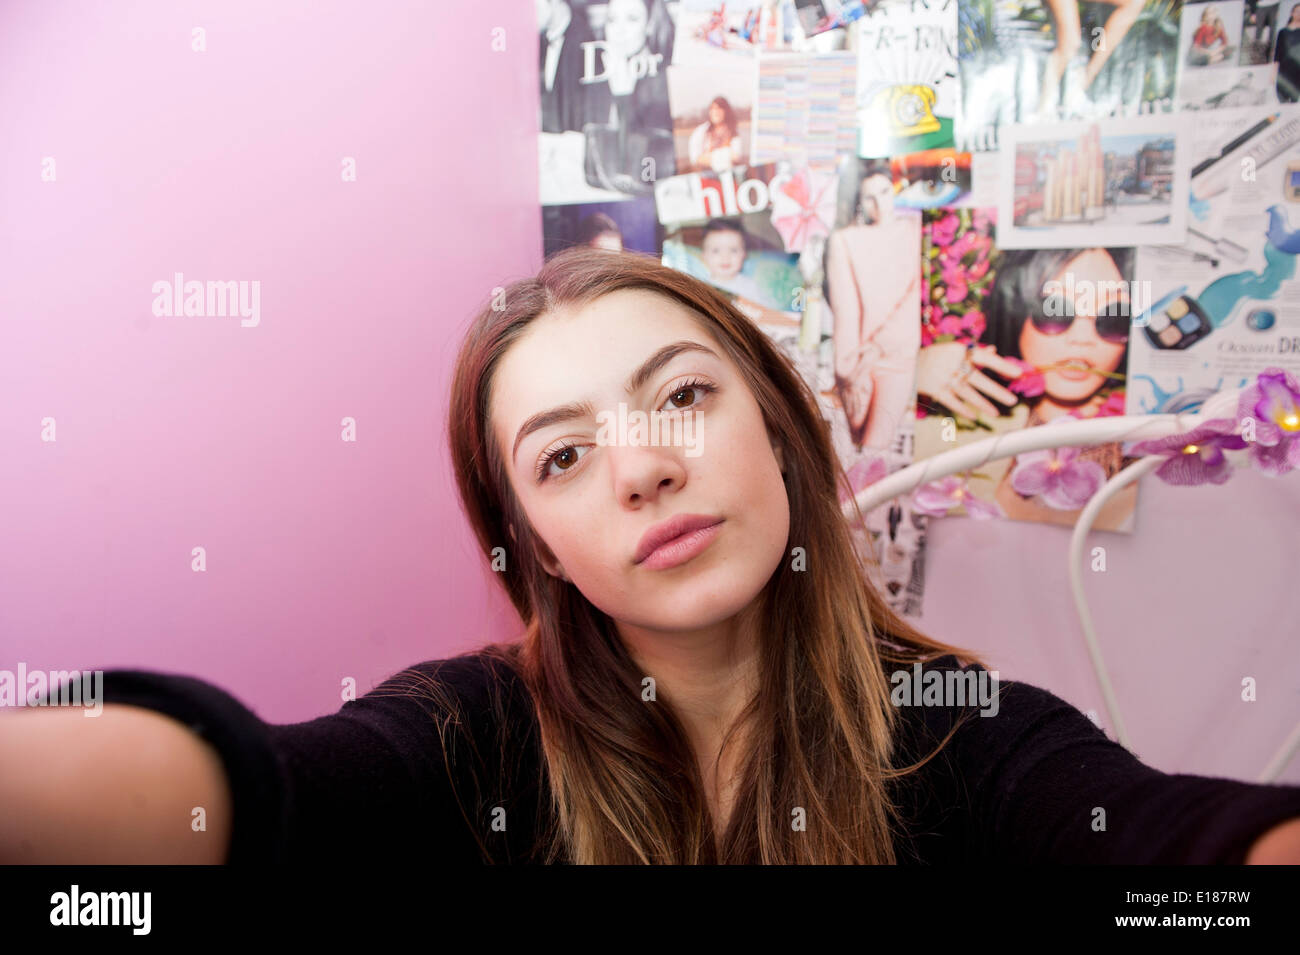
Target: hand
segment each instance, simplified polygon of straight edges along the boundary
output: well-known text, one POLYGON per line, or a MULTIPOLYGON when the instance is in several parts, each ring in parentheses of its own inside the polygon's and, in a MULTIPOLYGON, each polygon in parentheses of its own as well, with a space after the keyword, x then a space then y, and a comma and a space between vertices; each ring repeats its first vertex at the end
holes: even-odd
POLYGON ((847 419, 851 439, 855 445, 860 446, 866 430, 867 419, 874 392, 874 382, 870 372, 881 351, 872 341, 868 341, 845 355, 835 354, 835 386, 847 419))
POLYGON ((995 419, 1001 412, 984 394, 1006 405, 1016 405, 1021 398, 978 370, 984 368, 1011 378, 1019 377, 1021 369, 998 353, 991 345, 977 346, 969 351, 963 342, 946 342, 928 346, 920 350, 917 361, 917 392, 968 418, 980 421, 982 414, 995 419))
POLYGON ((1244 860, 1245 864, 1300 864, 1300 817, 1294 817, 1266 831, 1253 843, 1244 860))

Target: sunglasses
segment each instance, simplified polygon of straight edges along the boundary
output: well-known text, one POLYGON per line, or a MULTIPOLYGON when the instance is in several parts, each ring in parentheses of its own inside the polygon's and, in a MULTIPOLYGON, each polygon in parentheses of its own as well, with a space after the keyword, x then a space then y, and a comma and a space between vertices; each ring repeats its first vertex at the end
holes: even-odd
MULTIPOLYGON (((1072 314, 1071 306, 1063 295, 1054 295, 1044 298, 1044 311, 1031 314, 1031 319, 1036 329, 1041 333, 1049 335, 1058 335, 1067 331, 1075 321, 1083 316, 1072 314)), ((1113 301, 1104 306, 1095 317, 1096 334, 1104 340, 1113 343, 1126 343, 1129 337, 1130 321, 1126 301, 1113 301)))

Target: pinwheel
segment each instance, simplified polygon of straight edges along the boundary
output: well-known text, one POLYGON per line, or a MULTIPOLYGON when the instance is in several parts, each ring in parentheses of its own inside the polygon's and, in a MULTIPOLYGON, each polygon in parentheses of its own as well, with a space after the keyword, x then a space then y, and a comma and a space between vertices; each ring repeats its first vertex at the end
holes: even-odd
POLYGON ((806 166, 774 191, 771 198, 771 223, 780 235, 787 251, 800 253, 809 239, 817 235, 828 236, 835 220, 837 178, 833 172, 822 172, 806 166))

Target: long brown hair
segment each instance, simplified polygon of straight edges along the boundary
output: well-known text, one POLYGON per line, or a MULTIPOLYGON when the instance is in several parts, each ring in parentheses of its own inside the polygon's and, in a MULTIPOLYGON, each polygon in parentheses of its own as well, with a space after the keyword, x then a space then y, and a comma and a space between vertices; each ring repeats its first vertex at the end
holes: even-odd
POLYGON ((449 410, 449 442, 463 507, 487 559, 500 547, 509 555, 506 572, 497 574, 525 625, 521 642, 493 644, 479 651, 508 665, 526 686, 539 728, 547 800, 555 823, 543 837, 545 859, 584 863, 893 863, 897 815, 886 783, 924 764, 893 766, 894 734, 899 716, 891 702, 884 662, 907 665, 952 653, 965 662, 981 662, 970 653, 928 638, 890 609, 871 584, 838 502, 850 487, 810 387, 764 332, 712 287, 641 253, 574 248, 553 255, 535 276, 499 289, 472 321, 455 366, 449 410), (506 352, 532 321, 560 306, 578 306, 620 289, 648 289, 686 306, 738 367, 783 450, 790 515, 789 547, 802 547, 803 572, 782 561, 750 609, 758 629, 759 689, 736 725, 747 729, 739 760, 740 780, 727 831, 718 843, 700 772, 682 725, 669 705, 642 702, 642 676, 610 620, 571 583, 548 573, 538 559, 537 539, 510 485, 489 419, 494 373, 506 352), (790 822, 796 807, 804 808, 806 828, 796 832, 790 822))
POLYGON ((708 136, 710 148, 725 148, 729 146, 732 140, 738 133, 737 117, 734 109, 726 98, 722 96, 716 96, 711 102, 706 112, 706 119, 715 104, 723 110, 723 121, 716 126, 709 119, 708 136))

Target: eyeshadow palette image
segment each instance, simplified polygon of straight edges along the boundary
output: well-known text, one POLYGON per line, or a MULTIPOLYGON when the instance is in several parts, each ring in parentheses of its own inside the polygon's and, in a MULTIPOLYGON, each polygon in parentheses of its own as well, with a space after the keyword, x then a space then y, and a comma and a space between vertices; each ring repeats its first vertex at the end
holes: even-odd
POLYGON ((1144 326, 1147 337, 1155 347, 1163 349, 1184 349, 1202 339, 1209 334, 1213 327, 1208 316, 1196 301, 1183 294, 1163 308, 1153 311, 1144 326))

